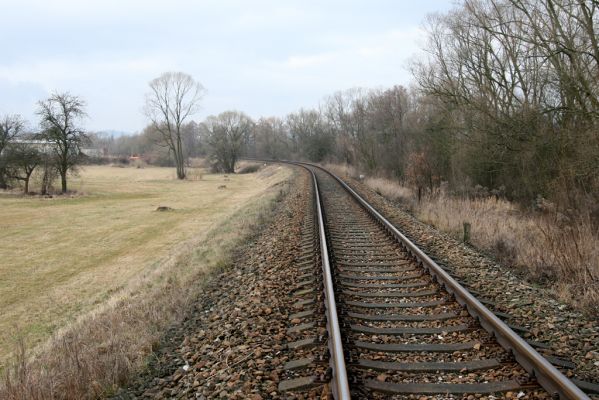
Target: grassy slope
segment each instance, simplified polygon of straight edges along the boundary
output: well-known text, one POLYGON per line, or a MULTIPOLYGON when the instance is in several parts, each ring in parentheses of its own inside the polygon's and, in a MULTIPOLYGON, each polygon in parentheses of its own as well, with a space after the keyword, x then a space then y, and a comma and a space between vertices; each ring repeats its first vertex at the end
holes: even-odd
POLYGON ((287 176, 287 170, 277 169, 270 177, 263 174, 232 175, 227 180, 221 175, 206 175, 202 181, 174 181, 172 169, 151 168, 141 169, 94 166, 85 168, 79 178, 71 180, 71 188, 84 193, 82 197, 49 199, 0 197, 0 261, 0 364, 14 346, 13 336, 18 332, 25 336, 28 345, 41 343, 55 331, 135 285, 140 277, 150 274, 193 242, 199 243, 210 230, 224 221, 271 185, 287 176), (155 212, 158 205, 173 207, 174 212, 155 212), (217 188, 226 184, 225 190, 217 188))

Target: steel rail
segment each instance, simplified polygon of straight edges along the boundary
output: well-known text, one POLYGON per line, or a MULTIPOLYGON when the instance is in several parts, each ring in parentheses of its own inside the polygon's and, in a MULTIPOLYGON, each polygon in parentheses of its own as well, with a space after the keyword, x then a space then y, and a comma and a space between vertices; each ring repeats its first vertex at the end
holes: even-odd
POLYGON ((350 400, 350 394, 340 329, 334 292, 333 281, 329 259, 321 200, 317 179, 315 173, 309 168, 304 167, 310 172, 312 176, 315 195, 316 209, 322 263, 325 303, 326 312, 327 316, 328 346, 330 354, 330 363, 332 375, 332 381, 331 386, 333 397, 338 400, 350 400))
MULTIPOLYGON (((483 328, 493 336, 503 348, 512 353, 518 363, 530 374, 535 377, 541 386, 553 396, 557 396, 561 399, 578 400, 591 400, 588 396, 502 321, 479 301, 466 289, 430 258, 364 199, 341 179, 331 172, 320 166, 308 163, 291 162, 295 164, 316 167, 333 177, 349 194, 409 252, 430 272, 461 305, 466 307, 469 313, 476 318, 483 328)), ((310 171, 315 179, 314 171, 310 171)))

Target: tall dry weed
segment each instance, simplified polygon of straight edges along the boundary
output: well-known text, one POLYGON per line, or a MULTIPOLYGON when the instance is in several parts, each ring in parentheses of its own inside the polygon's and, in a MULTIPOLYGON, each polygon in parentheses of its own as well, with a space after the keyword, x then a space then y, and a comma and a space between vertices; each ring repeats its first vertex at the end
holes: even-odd
POLYGON ((367 177, 363 180, 365 184, 383 196, 395 202, 398 202, 410 208, 414 207, 415 196, 413 190, 407 187, 399 185, 398 183, 385 178, 371 177, 367 177))
POLYGON ((541 216, 535 219, 537 231, 536 241, 530 243, 528 250, 532 275, 538 279, 545 279, 555 283, 561 297, 578 306, 589 311, 597 313, 596 307, 599 303, 599 233, 593 225, 589 214, 578 216, 568 221, 564 222, 559 215, 541 216))
POLYGON ((505 200, 492 198, 474 199, 440 196, 433 198, 428 198, 416 207, 416 216, 459 239, 463 222, 469 222, 472 227, 472 244, 492 254, 501 262, 522 272, 532 280, 554 288, 557 295, 577 308, 592 312, 599 302, 599 233, 593 229, 589 216, 581 216, 565 224, 558 214, 551 215, 524 212, 505 200))
POLYGON ((195 181, 199 181, 203 180, 203 179, 205 172, 203 168, 199 167, 189 167, 188 169, 187 167, 186 178, 188 180, 195 181))
POLYGON ((19 341, 18 353, 12 366, 6 371, 3 385, 0 389, 0 398, 11 400, 40 399, 78 399, 103 397, 116 387, 125 383, 132 370, 138 367, 143 357, 151 352, 153 344, 158 343, 161 331, 166 321, 174 321, 180 318, 192 296, 189 284, 185 285, 179 279, 172 279, 142 297, 119 301, 116 305, 80 322, 64 333, 56 336, 45 351, 35 357, 29 357, 26 353, 23 341, 19 341))
POLYGON ((343 164, 323 163, 323 167, 332 172, 336 175, 342 178, 349 178, 358 179, 360 178, 360 174, 357 169, 353 166, 348 164, 343 164))

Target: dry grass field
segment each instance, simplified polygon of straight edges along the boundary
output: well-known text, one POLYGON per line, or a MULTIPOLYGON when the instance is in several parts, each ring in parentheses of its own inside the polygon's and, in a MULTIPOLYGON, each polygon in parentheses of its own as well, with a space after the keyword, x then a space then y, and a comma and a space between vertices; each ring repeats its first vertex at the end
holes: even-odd
MULTIPOLYGON (((164 269, 189 264, 188 260, 181 263, 181 253, 189 258, 192 250, 220 233, 217 245, 233 240, 236 234, 234 226, 225 231, 218 229, 235 216, 237 224, 246 217, 238 212, 268 193, 272 198, 273 186, 289 177, 289 169, 270 166, 256 173, 240 175, 204 175, 201 180, 181 181, 174 179, 174 168, 119 168, 108 166, 88 166, 70 181, 70 188, 77 191, 77 195, 51 198, 0 196, 0 371, 5 366, 9 355, 15 349, 18 337, 24 340, 27 348, 39 347, 58 331, 63 330, 90 314, 140 291, 142 286, 150 287, 165 276, 164 269), (170 206, 174 211, 157 212, 157 206, 170 206)), ((180 269, 194 275, 214 260, 203 259, 192 268, 180 269)))

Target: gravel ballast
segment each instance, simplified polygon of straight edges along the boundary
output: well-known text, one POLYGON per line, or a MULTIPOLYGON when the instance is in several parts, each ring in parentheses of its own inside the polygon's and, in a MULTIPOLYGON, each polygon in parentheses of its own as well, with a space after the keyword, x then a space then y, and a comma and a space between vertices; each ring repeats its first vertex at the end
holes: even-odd
MULTIPOLYGON (((567 377, 599 384, 599 321, 597 317, 588 316, 572 309, 565 304, 555 299, 550 290, 530 284, 509 269, 471 247, 449 236, 418 220, 399 205, 394 204, 361 182, 354 179, 344 178, 354 189, 375 207, 401 231, 478 297, 488 301, 488 306, 494 311, 505 314, 502 319, 514 328, 527 340, 544 344, 543 348, 536 348, 540 353, 573 363, 572 368, 560 368, 567 377)), ((599 399, 599 394, 590 396, 599 399)))

